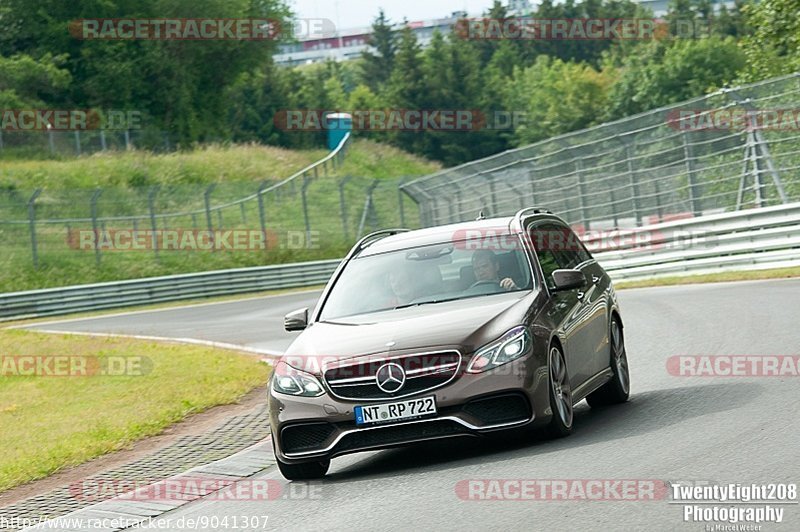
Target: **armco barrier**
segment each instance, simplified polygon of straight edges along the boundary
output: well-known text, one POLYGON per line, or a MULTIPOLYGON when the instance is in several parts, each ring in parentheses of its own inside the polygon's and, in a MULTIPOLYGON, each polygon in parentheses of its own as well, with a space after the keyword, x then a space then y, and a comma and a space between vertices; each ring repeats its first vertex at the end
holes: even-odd
MULTIPOLYGON (((594 256, 616 281, 711 272, 800 266, 800 203, 784 205, 691 218, 637 228, 637 234, 648 234, 644 244, 627 242, 614 249, 596 252, 594 256)), ((327 282, 340 260, 310 262, 208 272, 22 292, 0 294, 0 321, 55 315, 216 296, 320 285, 327 282)), ((587 242, 591 243, 595 237, 588 237, 587 242)))
POLYGON ((325 284, 340 261, 336 260, 310 262, 206 272, 58 288, 0 294, 0 321, 57 315, 130 306, 254 292, 278 289, 297 288, 325 284))

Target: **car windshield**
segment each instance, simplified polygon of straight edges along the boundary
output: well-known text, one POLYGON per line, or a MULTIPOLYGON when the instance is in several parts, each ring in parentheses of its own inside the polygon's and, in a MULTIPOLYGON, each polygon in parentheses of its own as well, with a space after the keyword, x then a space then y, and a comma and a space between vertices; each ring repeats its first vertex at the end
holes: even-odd
POLYGON ((477 249, 468 242, 450 242, 372 255, 357 256, 350 261, 333 287, 323 307, 320 318, 324 321, 354 315, 449 301, 531 289, 532 279, 529 262, 516 236, 507 236, 501 249, 477 249))

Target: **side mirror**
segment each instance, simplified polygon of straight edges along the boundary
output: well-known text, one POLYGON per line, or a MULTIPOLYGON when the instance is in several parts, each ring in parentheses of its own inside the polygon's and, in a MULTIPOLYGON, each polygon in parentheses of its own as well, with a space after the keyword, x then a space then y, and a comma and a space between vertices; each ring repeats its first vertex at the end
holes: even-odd
POLYGON ((304 330, 308 325, 308 308, 302 308, 286 315, 284 319, 284 327, 286 331, 291 332, 304 330))
POLYGON ((582 271, 573 269, 560 269, 553 271, 552 276, 555 287, 555 291, 562 291, 580 288, 586 285, 587 283, 586 277, 582 271))

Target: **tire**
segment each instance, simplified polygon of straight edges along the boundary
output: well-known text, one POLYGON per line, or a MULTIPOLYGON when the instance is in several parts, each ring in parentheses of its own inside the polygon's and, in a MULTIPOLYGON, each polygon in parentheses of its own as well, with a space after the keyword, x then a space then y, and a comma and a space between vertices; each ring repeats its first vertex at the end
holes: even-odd
POLYGON ((622 328, 618 319, 613 317, 610 324, 609 338, 610 356, 610 365, 614 374, 612 379, 587 397, 588 404, 593 408, 602 407, 627 402, 630 392, 630 376, 622 328))
MULTIPOLYGON (((330 459, 320 461, 304 462, 296 464, 286 464, 277 459, 277 453, 275 453, 278 467, 281 473, 286 479, 292 481, 312 480, 324 478, 330 466, 330 459)), ((275 445, 273 440, 273 450, 275 450, 275 445)))
POLYGON ((548 365, 549 381, 549 397, 552 414, 550 422, 546 428, 546 433, 552 438, 560 438, 571 434, 573 422, 573 406, 571 389, 567 367, 563 352, 557 344, 552 344, 549 351, 548 365))
POLYGON ((320 479, 324 477, 328 470, 330 465, 330 460, 319 461, 294 464, 287 464, 277 460, 278 467, 281 473, 287 480, 294 481, 320 479))

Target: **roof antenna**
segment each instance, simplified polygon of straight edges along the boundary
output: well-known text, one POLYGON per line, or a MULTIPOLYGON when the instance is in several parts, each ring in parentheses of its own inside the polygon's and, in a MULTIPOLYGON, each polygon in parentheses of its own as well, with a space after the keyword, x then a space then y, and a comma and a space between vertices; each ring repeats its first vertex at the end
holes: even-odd
POLYGON ((483 210, 480 210, 477 219, 476 217, 476 221, 485 220, 486 218, 486 217, 483 210))

